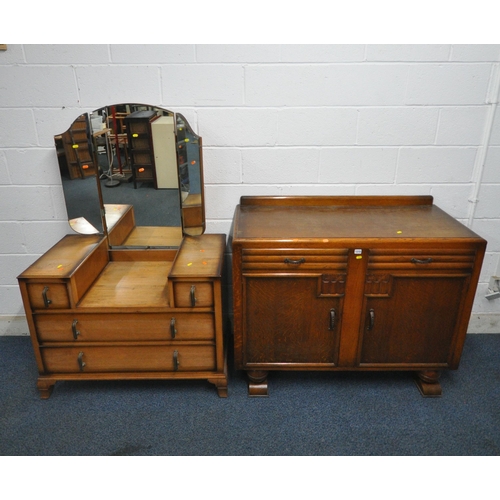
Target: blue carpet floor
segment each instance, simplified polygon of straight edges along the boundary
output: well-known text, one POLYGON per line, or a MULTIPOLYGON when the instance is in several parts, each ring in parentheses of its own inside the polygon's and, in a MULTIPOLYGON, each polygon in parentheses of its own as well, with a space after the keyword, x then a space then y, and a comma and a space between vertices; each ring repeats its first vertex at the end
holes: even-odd
POLYGON ((152 381, 58 382, 50 399, 41 401, 36 386, 37 371, 29 337, 0 337, 0 456, 136 456, 140 455, 163 456, 366 456, 370 455, 403 456, 500 456, 500 335, 477 335, 468 335, 459 371, 442 373, 442 398, 422 398, 410 373, 273 372, 269 375, 269 398, 247 398, 246 377, 230 368, 229 398, 219 398, 214 386, 204 381, 152 381))

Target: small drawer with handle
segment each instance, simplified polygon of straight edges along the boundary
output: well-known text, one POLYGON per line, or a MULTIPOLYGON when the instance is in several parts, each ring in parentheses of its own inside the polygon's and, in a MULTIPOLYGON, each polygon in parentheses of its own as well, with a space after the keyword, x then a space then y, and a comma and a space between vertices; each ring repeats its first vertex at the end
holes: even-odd
POLYGON ((33 310, 42 309, 69 309, 71 305, 67 287, 65 283, 28 283, 27 288, 30 305, 33 310))
POLYGON ((211 282, 180 282, 174 282, 173 286, 175 307, 188 308, 212 307, 214 304, 214 297, 213 286, 211 282))

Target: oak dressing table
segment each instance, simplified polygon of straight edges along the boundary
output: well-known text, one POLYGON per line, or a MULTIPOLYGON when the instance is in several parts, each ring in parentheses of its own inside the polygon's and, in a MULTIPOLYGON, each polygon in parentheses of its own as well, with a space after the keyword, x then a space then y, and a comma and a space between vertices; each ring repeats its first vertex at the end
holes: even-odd
MULTIPOLYGON (((74 380, 181 379, 204 379, 215 385, 220 397, 227 397, 227 374, 222 318, 221 279, 226 237, 222 234, 204 234, 205 226, 201 138, 195 135, 184 116, 161 108, 139 104, 123 104, 99 109, 90 116, 83 114, 72 125, 78 127, 80 144, 65 144, 67 150, 82 148, 82 123, 86 124, 87 136, 86 148, 93 153, 92 166, 102 164, 98 173, 90 174, 84 165, 73 166, 78 156, 71 158, 71 176, 65 175, 64 164, 60 164, 65 196, 71 227, 87 234, 68 234, 21 274, 18 278, 39 373, 37 386, 43 399, 49 397, 57 381, 74 380), (122 115, 146 113, 150 122, 162 117, 170 128, 154 141, 168 143, 168 154, 151 156, 159 151, 149 151, 147 175, 141 175, 141 142, 151 146, 149 126, 139 133, 135 127, 134 143, 126 145, 132 158, 124 158, 121 147, 101 157, 93 128, 112 123, 117 111, 122 115), (158 180, 166 173, 177 180, 173 189, 158 189, 158 180), (148 224, 144 217, 156 210, 160 218, 148 224), (85 204, 71 205, 80 197, 85 197, 85 204), (185 199, 198 201, 184 206, 185 199), (127 173, 127 164, 134 170, 127 173)), ((71 141, 74 134, 66 133, 59 136, 71 141)))

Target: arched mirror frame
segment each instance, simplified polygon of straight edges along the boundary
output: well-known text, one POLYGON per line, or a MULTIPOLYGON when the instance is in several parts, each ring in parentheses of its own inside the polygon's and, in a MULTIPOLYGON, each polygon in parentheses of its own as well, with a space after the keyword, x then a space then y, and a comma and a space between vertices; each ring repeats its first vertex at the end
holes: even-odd
MULTIPOLYGON (((104 137, 107 141, 105 147, 114 147, 117 152, 118 166, 121 172, 120 159, 124 153, 124 160, 133 163, 132 132, 126 125, 118 131, 116 117, 113 112, 113 123, 111 128, 109 121, 110 110, 128 109, 127 117, 135 112, 152 110, 160 117, 173 117, 173 136, 178 186, 179 232, 180 236, 204 234, 205 228, 204 191, 202 140, 194 131, 184 116, 159 106, 135 103, 121 103, 102 107, 90 113, 83 113, 76 119, 66 132, 55 137, 58 157, 65 156, 68 170, 73 169, 72 179, 78 178, 89 183, 95 182, 95 193, 90 189, 95 200, 89 200, 89 206, 98 203, 97 209, 100 225, 93 217, 93 223, 89 224, 86 217, 73 217, 70 208, 71 197, 78 193, 78 185, 69 184, 63 180, 63 188, 71 226, 74 231, 80 233, 103 233, 108 239, 110 248, 175 248, 181 243, 170 240, 157 241, 134 239, 131 244, 125 240, 123 245, 118 234, 126 225, 117 228, 117 222, 126 208, 127 204, 106 204, 107 192, 122 183, 113 175, 114 169, 111 165, 106 173, 100 169, 98 156, 103 146, 98 144, 98 139, 104 137), (68 186, 72 186, 73 195, 69 193, 68 186), (102 119, 103 115, 109 118, 107 122, 102 119), (120 146, 124 150, 120 154, 120 146)), ((132 179, 134 186, 142 181, 139 174, 132 179)), ((126 116, 122 115, 118 118, 125 122, 126 116)), ((138 226, 144 231, 147 226, 138 226)), ((130 174, 134 167, 130 165, 130 174)))

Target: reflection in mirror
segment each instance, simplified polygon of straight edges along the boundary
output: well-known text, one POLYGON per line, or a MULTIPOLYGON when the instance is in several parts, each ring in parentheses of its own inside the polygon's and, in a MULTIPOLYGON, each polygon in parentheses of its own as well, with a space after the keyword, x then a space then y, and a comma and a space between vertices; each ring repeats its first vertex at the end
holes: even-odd
POLYGON ((103 233, 103 227, 101 215, 99 195, 96 177, 97 170, 94 158, 88 114, 82 114, 77 118, 66 132, 55 136, 55 143, 64 194, 70 226, 77 232, 84 234, 103 233))
POLYGON ((177 136, 177 150, 179 169, 180 188, 182 204, 182 224, 184 229, 184 233, 190 235, 198 235, 203 233, 205 229, 205 222, 203 202, 202 153, 201 155, 202 142, 201 138, 194 133, 187 121, 181 114, 176 114, 177 136))
POLYGON ((68 214, 71 226, 77 232, 106 232, 111 247, 142 248, 179 247, 183 234, 202 234, 204 230, 203 189, 201 139, 193 131, 183 116, 161 108, 142 104, 121 104, 100 108, 89 115, 84 114, 77 118, 68 131, 55 138, 68 214))
POLYGON ((91 123, 95 140, 95 149, 100 172, 100 183, 109 242, 112 247, 178 247, 182 239, 182 234, 176 157, 175 152, 175 132, 172 112, 155 107, 139 104, 125 104, 104 107, 92 113, 91 123), (105 131, 101 135, 97 134, 99 130, 105 131))

